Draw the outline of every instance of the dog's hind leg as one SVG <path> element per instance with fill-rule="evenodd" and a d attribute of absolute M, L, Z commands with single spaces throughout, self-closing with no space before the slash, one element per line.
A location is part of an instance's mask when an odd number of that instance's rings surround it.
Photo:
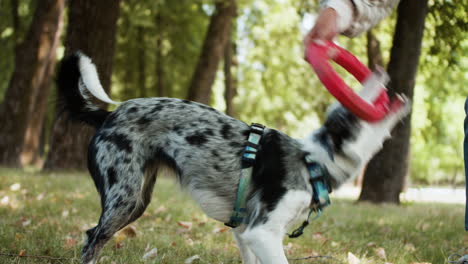
<path fill-rule="evenodd" d="M 134 182 L 118 182 L 108 189 L 105 194 L 105 200 L 103 203 L 103 208 L 99 222 L 97 226 L 87 231 L 87 240 L 82 251 L 82 264 L 92 264 L 96 263 L 100 251 L 106 243 L 116 232 L 137 219 L 142 215 L 150 202 L 152 192 L 156 179 L 156 170 L 152 169 L 145 169 L 145 174 L 141 170 L 137 170 L 138 172 L 124 177 L 127 179 L 138 180 Z M 125 179 L 122 176 L 118 178 Z"/>
<path fill-rule="evenodd" d="M 243 239 L 241 235 L 241 232 L 237 229 L 233 229 L 232 231 L 241 255 L 242 261 L 243 264 L 260 264 L 260 263 L 257 258 L 249 248 L 246 243 Z"/>

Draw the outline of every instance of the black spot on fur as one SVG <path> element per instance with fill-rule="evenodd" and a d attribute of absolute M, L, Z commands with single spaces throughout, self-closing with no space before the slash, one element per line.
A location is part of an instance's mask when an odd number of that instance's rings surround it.
<path fill-rule="evenodd" d="M 214 136 L 214 133 L 212 129 L 205 129 L 205 131 L 203 133 L 209 136 Z"/>
<path fill-rule="evenodd" d="M 127 195 L 127 196 L 131 196 L 133 195 L 133 191 L 127 183 L 125 186 L 124 184 L 124 190 Z"/>
<path fill-rule="evenodd" d="M 172 101 L 170 99 L 162 98 L 158 100 L 160 101 L 159 102 L 162 104 L 166 104 Z"/>
<path fill-rule="evenodd" d="M 145 116 L 141 117 L 137 122 L 140 126 L 144 126 L 148 124 L 152 121 L 151 119 Z"/>
<path fill-rule="evenodd" d="M 221 129 L 220 132 L 220 133 L 224 139 L 229 139 L 233 137 L 233 135 L 231 131 L 232 127 L 228 124 L 224 124 Z"/>
<path fill-rule="evenodd" d="M 164 108 L 164 106 L 160 104 L 156 105 L 156 106 L 152 108 L 151 113 L 154 114 L 160 111 Z"/>
<path fill-rule="evenodd" d="M 357 117 L 347 110 L 342 107 L 340 107 L 331 112 L 328 117 L 324 125 L 326 132 L 324 131 L 331 139 L 333 143 L 333 148 L 335 152 L 342 152 L 342 145 L 345 140 L 348 140 L 353 138 L 359 130 L 359 123 Z M 321 136 L 324 137 L 325 135 Z"/>
<path fill-rule="evenodd" d="M 185 100 L 182 100 L 183 103 L 188 104 L 193 104 L 194 102 L 187 100 L 183 99 Z"/>
<path fill-rule="evenodd" d="M 97 156 L 96 156 L 98 152 L 97 143 L 99 139 L 99 135 L 95 135 L 92 139 L 88 147 L 88 169 L 92 177 L 97 190 L 100 194 L 101 198 L 101 207 L 104 208 L 106 197 L 104 190 L 104 177 L 101 173 L 97 160 Z"/>
<path fill-rule="evenodd" d="M 238 148 L 242 147 L 242 144 L 238 142 L 233 142 L 235 141 L 231 142 L 230 141 L 229 146 L 230 146 L 234 148 Z"/>
<path fill-rule="evenodd" d="M 104 141 L 106 141 L 114 144 L 119 150 L 124 151 L 128 153 L 132 152 L 132 143 L 130 139 L 123 134 L 117 133 L 111 133 L 105 136 L 103 134 L 102 139 Z"/>
<path fill-rule="evenodd" d="M 213 157 L 219 157 L 219 153 L 215 150 L 212 150 L 211 152 Z"/>
<path fill-rule="evenodd" d="M 117 112 L 112 112 L 107 118 L 103 124 L 102 128 L 108 128 L 115 127 L 118 121 L 119 115 L 115 113 Z"/>
<path fill-rule="evenodd" d="M 262 138 L 260 142 L 260 146 L 253 170 L 252 178 L 252 182 L 254 185 L 254 189 L 261 190 L 261 201 L 266 204 L 267 210 L 270 211 L 274 210 L 278 202 L 287 190 L 283 187 L 283 183 L 286 173 L 285 163 L 284 158 L 286 154 L 281 146 L 282 142 L 280 133 L 274 130 L 269 130 Z"/>
<path fill-rule="evenodd" d="M 109 188 L 110 188 L 117 182 L 116 173 L 115 169 L 113 167 L 109 167 L 111 168 L 108 168 L 107 173 Z"/>
<path fill-rule="evenodd" d="M 137 107 L 130 107 L 127 112 L 127 114 L 130 114 L 138 112 L 138 111 Z"/>
<path fill-rule="evenodd" d="M 182 128 L 181 126 L 177 125 L 175 125 L 172 129 L 173 131 L 177 133 L 181 132 Z"/>
<path fill-rule="evenodd" d="M 216 171 L 220 172 L 221 170 L 222 169 L 218 166 L 220 165 L 215 164 L 213 167 Z"/>
<path fill-rule="evenodd" d="M 189 144 L 197 146 L 201 146 L 202 145 L 208 141 L 207 137 L 203 134 L 199 132 L 196 132 L 195 134 L 185 137 L 185 139 Z"/>

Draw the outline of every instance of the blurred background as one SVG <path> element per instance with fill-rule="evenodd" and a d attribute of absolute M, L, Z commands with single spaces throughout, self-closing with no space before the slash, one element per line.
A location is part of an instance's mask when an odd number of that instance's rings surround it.
<path fill-rule="evenodd" d="M 316 0 L 158 0 L 152 1 L 120 0 L 80 1 L 48 0 L 0 0 L 0 166 L 39 170 L 85 169 L 87 143 L 92 132 L 80 125 L 68 122 L 65 114 L 56 109 L 54 75 L 57 63 L 66 54 L 79 49 L 92 58 L 96 65 L 103 85 L 113 99 L 123 101 L 138 97 L 178 97 L 202 102 L 248 123 L 257 122 L 283 131 L 295 137 L 302 137 L 319 127 L 333 98 L 324 88 L 303 58 L 303 37 L 312 26 L 319 7 Z M 454 187 L 464 184 L 462 156 L 464 101 L 468 93 L 467 81 L 468 73 L 468 0 L 402 0 L 398 9 L 369 33 L 352 39 L 340 37 L 336 41 L 372 68 L 377 64 L 387 69 L 392 79 L 391 90 L 406 93 L 413 101 L 413 115 L 398 127 L 394 138 L 370 164 L 368 170 L 356 184 L 365 185 L 360 199 L 378 202 L 399 202 L 399 194 L 407 186 L 440 185 Z M 343 71 L 338 69 L 346 82 L 358 90 L 359 84 Z"/>

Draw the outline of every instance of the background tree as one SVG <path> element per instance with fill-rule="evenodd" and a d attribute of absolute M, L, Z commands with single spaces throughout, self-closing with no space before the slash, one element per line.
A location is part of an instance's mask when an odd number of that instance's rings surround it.
<path fill-rule="evenodd" d="M 119 7 L 120 1 L 116 0 L 90 1 L 92 0 L 70 0 L 68 19 L 69 18 L 65 42 L 65 55 L 80 50 L 93 59 L 99 73 L 101 82 L 105 90 L 109 93 L 111 78 L 114 52 L 117 22 L 119 15 Z M 80 168 L 86 168 L 86 156 L 87 146 L 90 139 L 90 129 L 80 124 L 73 123 L 68 119 L 66 114 L 57 110 L 53 127 L 50 143 L 50 148 L 45 165 L 45 169 Z"/>
<path fill-rule="evenodd" d="M 218 65 L 223 55 L 229 35 L 231 34 L 232 20 L 235 16 L 236 10 L 236 0 L 221 0 L 216 2 L 215 7 L 215 13 L 212 15 L 200 56 L 191 81 L 188 93 L 188 99 L 206 104 L 210 104 L 211 96 L 211 91 L 215 76 L 218 69 Z"/>
<path fill-rule="evenodd" d="M 0 132 L 0 163 L 4 165 L 13 166 L 21 166 L 20 159 L 20 154 L 23 147 L 27 129 L 35 111 L 36 102 L 44 104 L 35 100 L 39 99 L 44 101 L 44 98 L 37 98 L 40 93 L 45 92 L 40 88 L 47 88 L 51 75 L 47 68 L 52 67 L 55 62 L 55 54 L 60 33 L 60 27 L 64 5 L 64 0 L 46 0 L 37 5 L 32 21 L 27 34 L 22 42 L 15 47 L 15 68 L 13 73 L 0 110 L 0 122 L 2 125 Z M 19 24 L 17 10 L 18 6 L 18 2 L 12 0 L 12 5 L 15 42 L 18 43 L 18 34 Z M 39 116 L 33 118 L 42 118 Z"/>
<path fill-rule="evenodd" d="M 388 71 L 391 81 L 389 90 L 393 93 L 402 93 L 412 99 L 421 50 L 425 21 L 428 10 L 428 0 L 402 0 L 398 7 L 398 14 L 390 60 L 388 67 Z M 408 172 L 409 166 L 409 145 L 411 130 L 411 114 L 393 130 L 393 139 L 384 143 L 384 148 L 370 162 L 367 167 L 364 177 L 362 190 L 359 200 L 364 201 L 400 203 L 399 196 L 403 188 L 404 180 Z"/>

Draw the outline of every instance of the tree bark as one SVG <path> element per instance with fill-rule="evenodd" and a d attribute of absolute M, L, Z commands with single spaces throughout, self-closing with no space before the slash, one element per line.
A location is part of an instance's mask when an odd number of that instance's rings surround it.
<path fill-rule="evenodd" d="M 157 97 L 163 97 L 167 96 L 166 88 L 164 82 L 164 71 L 163 64 L 164 66 L 163 46 L 162 46 L 164 35 L 163 31 L 163 27 L 162 16 L 161 11 L 158 11 L 155 18 L 155 22 L 157 30 L 156 47 L 156 62 L 155 67 L 156 77 L 156 81 L 155 86 L 156 84 Z"/>
<path fill-rule="evenodd" d="M 236 47 L 235 42 L 232 41 L 232 33 L 231 33 L 227 42 L 224 54 L 224 67 L 225 87 L 225 91 L 224 95 L 226 106 L 226 114 L 233 117 L 235 116 L 235 111 L 233 103 L 233 98 L 235 97 L 236 93 L 237 84 L 236 80 L 233 75 L 233 68 L 236 67 L 236 59 L 235 61 Z"/>
<path fill-rule="evenodd" d="M 380 47 L 380 43 L 379 41 L 372 32 L 373 31 L 368 31 L 367 34 L 367 50 L 368 62 L 368 66 L 372 71 L 376 71 L 376 66 L 380 66 L 383 67 L 384 63 L 383 64 L 383 59 Z"/>
<path fill-rule="evenodd" d="M 146 62 L 144 40 L 144 33 L 145 29 L 141 26 L 137 26 L 137 43 L 139 43 L 137 50 L 138 68 L 138 81 L 139 97 L 141 98 L 146 97 Z"/>
<path fill-rule="evenodd" d="M 40 147 L 44 132 L 43 127 L 46 114 L 49 95 L 56 63 L 56 50 L 59 45 L 61 33 L 62 35 L 64 9 L 60 12 L 59 25 L 56 32 L 51 51 L 52 53 L 47 64 L 42 83 L 37 91 L 34 95 L 35 100 L 33 109 L 29 115 L 34 116 L 27 125 L 22 152 L 21 153 L 21 161 L 22 165 L 36 163 L 37 165 L 40 160 Z"/>
<path fill-rule="evenodd" d="M 209 26 L 206 35 L 200 56 L 189 87 L 188 99 L 206 104 L 209 104 L 211 99 L 211 90 L 218 67 L 218 65 L 223 55 L 224 48 L 225 48 L 232 24 L 232 19 L 236 14 L 236 4 L 235 0 L 224 0 L 216 2 L 216 9 L 210 20 Z"/>
<path fill-rule="evenodd" d="M 35 112 L 33 108 L 34 104 L 35 96 L 41 92 L 39 90 L 43 82 L 46 71 L 51 58 L 55 53 L 56 44 L 54 45 L 62 16 L 61 17 L 64 7 L 64 0 L 44 0 L 36 8 L 31 24 L 23 42 L 16 46 L 15 53 L 15 68 L 7 90 L 0 111 L 0 122 L 2 125 L 2 130 L 0 130 L 0 164 L 8 166 L 17 167 L 21 167 L 20 157 L 28 124 L 34 118 L 39 118 L 30 114 Z M 18 21 L 17 21 L 15 26 L 18 27 Z"/>
<path fill-rule="evenodd" d="M 65 55 L 68 55 L 78 50 L 80 50 L 92 59 L 98 71 L 102 85 L 107 93 L 110 91 L 110 86 L 116 34 L 117 22 L 120 6 L 120 0 L 102 0 L 98 1 L 88 0 L 71 0 L 69 5 L 68 24 L 67 33 L 65 43 Z M 66 113 L 62 113 L 57 111 L 52 131 L 50 142 L 50 148 L 44 168 L 49 169 L 82 169 L 86 168 L 87 147 L 93 130 L 85 125 L 71 122 L 68 118 Z"/>
<path fill-rule="evenodd" d="M 390 87 L 391 93 L 404 93 L 408 98 L 412 99 L 419 60 L 424 29 L 425 20 L 428 10 L 428 0 L 402 0 L 398 7 L 398 15 L 396 27 L 388 70 L 391 82 Z M 363 186 L 359 199 L 361 201 L 368 201 L 376 203 L 380 203 L 385 202 L 398 204 L 400 201 L 399 197 L 404 185 L 405 178 L 409 170 L 409 147 L 411 127 L 411 114 L 394 128 L 392 140 L 387 141 L 384 145 L 383 150 L 376 155 L 369 163 L 364 177 Z"/>

